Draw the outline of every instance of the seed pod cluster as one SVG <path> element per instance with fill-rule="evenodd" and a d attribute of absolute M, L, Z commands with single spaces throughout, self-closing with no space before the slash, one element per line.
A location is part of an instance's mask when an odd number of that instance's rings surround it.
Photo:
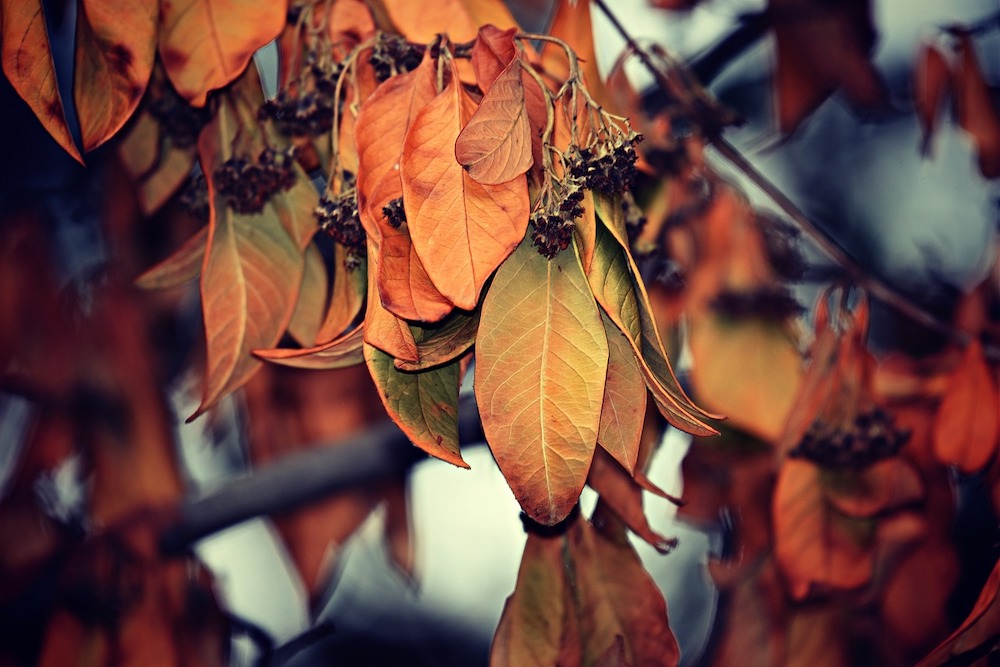
<path fill-rule="evenodd" d="M 881 460 L 895 456 L 910 437 L 910 433 L 896 427 L 891 415 L 877 405 L 858 413 L 850 425 L 831 428 L 819 418 L 813 422 L 797 446 L 788 453 L 790 457 L 807 459 L 824 468 L 862 470 Z"/>
<path fill-rule="evenodd" d="M 237 213 L 246 214 L 260 212 L 272 196 L 281 191 L 290 189 L 295 183 L 296 177 L 294 166 L 294 147 L 279 152 L 269 147 L 262 151 L 255 161 L 242 156 L 233 156 L 214 171 L 213 180 L 219 194 L 226 198 L 228 206 Z"/>
<path fill-rule="evenodd" d="M 402 198 L 399 197 L 392 200 L 382 208 L 383 213 L 392 227 L 398 229 L 406 221 L 405 210 L 404 210 Z"/>
<path fill-rule="evenodd" d="M 710 304 L 715 312 L 734 319 L 740 319 L 754 317 L 774 321 L 780 321 L 800 315 L 804 310 L 787 287 L 780 285 L 763 285 L 750 290 L 728 290 L 720 292 Z"/>
<path fill-rule="evenodd" d="M 808 267 L 807 262 L 799 247 L 800 231 L 788 223 L 772 216 L 758 213 L 756 217 L 764 238 L 767 256 L 770 264 L 777 274 L 785 280 L 796 281 L 801 279 Z"/>
<path fill-rule="evenodd" d="M 167 81 L 157 85 L 151 85 L 147 105 L 148 111 L 157 121 L 165 135 L 169 137 L 172 143 L 179 148 L 189 148 L 195 145 L 202 129 L 212 117 L 209 105 L 201 108 L 193 107 L 180 97 Z"/>
<path fill-rule="evenodd" d="M 343 68 L 341 64 L 334 61 L 330 54 L 319 55 L 311 51 L 307 56 L 302 70 L 292 88 L 280 90 L 274 98 L 264 103 L 259 114 L 261 118 L 273 120 L 278 130 L 287 136 L 296 137 L 321 135 L 332 129 L 334 109 L 338 102 L 336 98 L 336 85 Z"/>
<path fill-rule="evenodd" d="M 633 145 L 641 141 L 642 136 L 632 131 L 601 140 L 588 147 L 571 146 L 567 152 L 566 165 L 570 177 L 582 179 L 585 188 L 609 195 L 617 195 L 631 189 L 635 180 L 637 155 Z"/>
<path fill-rule="evenodd" d="M 575 219 L 581 217 L 584 212 L 582 205 L 584 194 L 582 180 L 571 177 L 563 181 L 553 180 L 552 188 L 548 191 L 547 196 L 543 196 L 542 205 L 530 218 L 532 228 L 531 237 L 539 253 L 550 260 L 569 246 L 575 227 Z"/>
<path fill-rule="evenodd" d="M 648 284 L 655 283 L 662 287 L 671 295 L 679 295 L 687 285 L 686 278 L 686 273 L 683 267 L 672 259 L 663 255 L 661 249 L 654 249 L 648 252 L 634 255 L 643 281 Z"/>
<path fill-rule="evenodd" d="M 408 72 L 416 68 L 420 64 L 423 54 L 422 49 L 408 42 L 400 36 L 381 33 L 375 41 L 369 61 L 374 70 L 376 80 L 380 83 L 396 74 Z"/>
<path fill-rule="evenodd" d="M 210 215 L 207 184 L 205 177 L 202 173 L 198 173 L 187 180 L 186 184 L 181 192 L 179 200 L 180 205 L 194 218 L 202 222 L 207 223 Z"/>
<path fill-rule="evenodd" d="M 352 188 L 346 192 L 331 196 L 328 192 L 322 196 L 315 212 L 321 230 L 347 249 L 347 268 L 352 269 L 358 266 L 366 254 L 366 236 L 360 220 L 356 194 L 356 190 Z"/>

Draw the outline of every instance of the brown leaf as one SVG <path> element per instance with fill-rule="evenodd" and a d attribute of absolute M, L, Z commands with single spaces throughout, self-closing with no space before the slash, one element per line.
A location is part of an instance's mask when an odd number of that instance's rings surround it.
<path fill-rule="evenodd" d="M 533 519 L 548 526 L 563 520 L 576 504 L 584 484 L 596 444 L 609 354 L 603 324 L 574 249 L 570 248 L 548 261 L 538 253 L 530 239 L 526 239 L 500 268 L 484 301 L 477 340 L 475 390 L 486 438 L 500 468 L 525 512 Z"/>
<path fill-rule="evenodd" d="M 972 610 L 958 629 L 936 649 L 919 663 L 917 667 L 937 667 L 957 663 L 975 654 L 984 654 L 996 650 L 997 636 L 1000 631 L 1000 606 L 996 605 L 1000 589 L 1000 563 L 999 561 L 990 574 Z"/>
<path fill-rule="evenodd" d="M 580 69 L 589 90 L 596 101 L 605 108 L 617 113 L 614 101 L 606 90 L 600 76 L 594 40 L 590 3 L 578 2 L 571 0 L 557 0 L 556 8 L 548 34 L 567 42 L 580 59 Z M 544 43 L 540 53 L 542 66 L 545 72 L 554 76 L 561 82 L 567 79 L 570 73 L 568 58 L 560 45 L 553 43 Z"/>
<path fill-rule="evenodd" d="M 195 106 L 203 106 L 210 91 L 223 87 L 241 75 L 256 51 L 279 35 L 285 23 L 287 0 L 263 3 L 249 0 L 162 0 L 161 7 L 159 42 L 159 55 L 169 79 L 179 94 Z"/>
<path fill-rule="evenodd" d="M 972 137 L 978 152 L 979 164 L 982 175 L 990 179 L 1000 177 L 1000 113 L 991 95 L 990 90 L 976 56 L 974 43 L 968 34 L 958 36 L 957 50 L 960 60 L 959 67 L 953 76 L 955 90 L 956 108 L 959 125 Z"/>
<path fill-rule="evenodd" d="M 924 155 L 928 155 L 940 108 L 951 84 L 949 66 L 945 56 L 933 45 L 928 43 L 921 46 L 914 72 L 913 97 L 917 115 L 920 122 L 923 134 L 921 150 Z"/>
<path fill-rule="evenodd" d="M 306 249 L 302 284 L 293 314 L 288 326 L 288 333 L 302 345 L 312 345 L 317 339 L 326 309 L 328 282 L 327 270 L 321 253 L 315 245 L 311 245 Z"/>
<path fill-rule="evenodd" d="M 595 453 L 589 474 L 587 483 L 598 493 L 601 499 L 624 523 L 630 530 L 662 553 L 668 553 L 674 545 L 672 541 L 657 533 L 650 526 L 643 507 L 642 490 L 633 477 L 603 450 L 599 448 Z"/>
<path fill-rule="evenodd" d="M 368 248 L 368 284 L 367 307 L 364 325 L 364 338 L 365 342 L 398 359 L 414 362 L 419 360 L 416 344 L 407 322 L 387 310 L 382 304 L 378 294 L 375 276 L 379 269 L 379 260 L 370 242 Z"/>
<path fill-rule="evenodd" d="M 367 291 L 367 271 L 364 263 L 360 266 L 348 268 L 348 258 L 346 249 L 341 244 L 335 244 L 332 279 L 333 283 L 330 289 L 330 302 L 316 339 L 317 343 L 329 342 L 342 334 L 356 318 L 364 302 Z"/>
<path fill-rule="evenodd" d="M 414 247 L 436 288 L 457 307 L 467 310 L 475 309 L 484 282 L 523 238 L 527 227 L 529 206 L 526 178 L 522 176 L 501 185 L 483 185 L 475 182 L 458 162 L 447 158 L 454 154 L 455 141 L 475 109 L 474 103 L 462 87 L 453 64 L 451 78 L 441 93 L 425 106 L 414 121 L 406 136 L 401 164 L 403 195 L 406 217 Z"/>
<path fill-rule="evenodd" d="M 632 473 L 635 468 L 645 414 L 647 393 L 645 385 L 641 380 L 641 370 L 628 340 L 603 312 L 602 317 L 609 348 L 609 360 L 598 434 L 598 442 L 627 472 Z"/>
<path fill-rule="evenodd" d="M 362 350 L 364 339 L 364 328 L 359 326 L 328 342 L 310 348 L 298 349 L 259 349 L 252 351 L 256 356 L 279 365 L 307 369 L 321 369 L 332 370 L 360 364 L 364 362 Z"/>
<path fill-rule="evenodd" d="M 419 360 L 415 362 L 397 359 L 393 362 L 398 370 L 414 371 L 421 370 L 447 363 L 465 354 L 474 344 L 481 314 L 477 310 L 470 314 L 460 311 L 454 312 L 437 326 L 411 325 L 417 349 Z"/>
<path fill-rule="evenodd" d="M 74 76 L 74 99 L 84 150 L 91 151 L 117 133 L 136 109 L 150 79 L 156 52 L 156 30 L 159 13 L 157 0 L 122 1 L 118 0 L 85 0 L 80 3 L 77 24 Z"/>
<path fill-rule="evenodd" d="M 204 259 L 209 227 L 205 226 L 166 259 L 147 270 L 136 279 L 135 284 L 144 289 L 163 289 L 177 286 L 189 281 L 193 280 L 199 276 Z"/>
<path fill-rule="evenodd" d="M 935 456 L 944 464 L 956 466 L 965 473 L 970 474 L 982 469 L 995 454 L 1000 433 L 1000 395 L 994 373 L 986 362 L 981 343 L 976 338 L 964 350 L 960 364 L 955 370 L 939 408 L 934 426 L 933 439 Z"/>
<path fill-rule="evenodd" d="M 871 542 L 874 528 L 870 521 L 848 518 L 831 512 L 824 496 L 820 478 L 820 469 L 812 463 L 795 459 L 788 459 L 782 464 L 774 494 L 773 508 L 774 524 L 774 549 L 777 560 L 788 581 L 792 596 L 797 599 L 806 598 L 813 586 L 837 589 L 856 589 L 868 583 L 872 574 Z"/>
<path fill-rule="evenodd" d="M 76 160 L 82 164 L 82 157 L 70 134 L 58 88 L 43 8 L 42 0 L 1 0 L 0 10 L 0 57 L 6 78 L 56 142 Z"/>
<path fill-rule="evenodd" d="M 516 22 L 502 0 L 439 0 L 429 3 L 416 3 L 409 0 L 381 0 L 390 19 L 400 32 L 410 40 L 419 43 L 430 43 L 438 33 L 447 34 L 452 42 L 458 43 L 473 40 L 476 36 L 479 26 L 491 24 L 503 29 L 516 27 Z"/>
<path fill-rule="evenodd" d="M 879 105 L 884 101 L 884 88 L 879 75 L 868 58 L 875 36 L 869 0 L 848 0 L 835 4 L 824 3 L 820 0 L 770 0 L 769 8 L 773 17 L 777 48 L 777 63 L 774 78 L 778 122 L 781 132 L 790 133 L 837 88 L 842 87 L 853 103 L 867 107 Z"/>
<path fill-rule="evenodd" d="M 497 185 L 508 182 L 526 172 L 532 166 L 531 131 L 525 101 L 525 92 L 522 82 L 522 60 L 515 56 L 487 90 L 480 104 L 458 136 L 455 146 L 455 157 L 475 182 L 488 185 Z"/>
<path fill-rule="evenodd" d="M 471 63 L 476 75 L 476 81 L 480 89 L 486 92 L 497 78 L 515 58 L 517 51 L 514 36 L 517 32 L 516 28 L 502 30 L 493 25 L 485 25 L 480 28 L 471 53 Z"/>

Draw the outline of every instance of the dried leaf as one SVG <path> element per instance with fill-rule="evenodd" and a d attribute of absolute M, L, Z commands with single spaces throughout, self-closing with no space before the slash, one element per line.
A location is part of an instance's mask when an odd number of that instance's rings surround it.
<path fill-rule="evenodd" d="M 393 363 L 398 370 L 415 371 L 430 368 L 449 362 L 460 357 L 470 349 L 475 341 L 480 319 L 480 312 L 467 313 L 460 311 L 453 311 L 453 313 L 436 326 L 420 325 L 411 325 L 417 349 L 419 360 L 415 362 L 398 359 Z"/>
<path fill-rule="evenodd" d="M 484 25 L 480 29 L 471 53 L 471 63 L 476 75 L 476 83 L 482 91 L 486 92 L 497 78 L 512 61 L 517 54 L 517 48 L 515 43 L 514 36 L 517 32 L 516 28 L 502 30 L 493 25 Z"/>
<path fill-rule="evenodd" d="M 630 474 L 635 470 L 646 407 L 647 388 L 641 380 L 641 370 L 627 338 L 603 312 L 602 317 L 609 348 L 609 360 L 598 434 L 598 442 Z"/>
<path fill-rule="evenodd" d="M 1000 111 L 994 101 L 976 56 L 974 43 L 968 34 L 963 34 L 958 37 L 957 51 L 960 59 L 959 68 L 954 74 L 954 82 L 957 114 L 959 125 L 972 137 L 978 152 L 979 166 L 983 176 L 990 179 L 1000 177 Z"/>
<path fill-rule="evenodd" d="M 598 493 L 601 499 L 621 520 L 633 532 L 662 553 L 669 552 L 674 543 L 653 530 L 650 526 L 643 507 L 642 490 L 634 478 L 605 451 L 599 448 L 595 453 L 587 481 L 588 485 Z"/>
<path fill-rule="evenodd" d="M 360 326 L 347 332 L 338 338 L 310 348 L 298 349 L 257 349 L 252 352 L 258 357 L 277 364 L 296 368 L 333 370 L 359 364 L 364 361 L 362 351 L 364 340 L 364 328 Z"/>
<path fill-rule="evenodd" d="M 302 345 L 312 345 L 317 339 L 326 308 L 328 281 L 326 267 L 321 253 L 315 245 L 310 245 L 306 250 L 303 277 L 298 299 L 288 326 L 288 333 Z"/>
<path fill-rule="evenodd" d="M 379 261 L 372 244 L 368 244 L 368 284 L 367 307 L 364 326 L 364 336 L 365 342 L 398 359 L 414 362 L 419 360 L 416 344 L 407 322 L 384 308 L 378 294 L 375 277 L 379 269 Z"/>
<path fill-rule="evenodd" d="M 596 211 L 593 191 L 586 190 L 582 201 L 583 215 L 575 220 L 574 237 L 579 248 L 583 265 L 586 273 L 590 273 L 592 266 L 596 245 L 597 224 Z"/>
<path fill-rule="evenodd" d="M 252 0 L 172 0 L 161 3 L 159 42 L 159 55 L 169 79 L 179 94 L 195 106 L 204 106 L 209 92 L 227 85 L 241 75 L 255 52 L 279 35 L 286 21 L 287 0 L 263 3 Z"/>
<path fill-rule="evenodd" d="M 928 155 L 940 108 L 951 84 L 949 66 L 945 56 L 933 44 L 924 44 L 920 50 L 914 72 L 913 98 L 916 111 L 923 133 L 921 153 Z"/>
<path fill-rule="evenodd" d="M 452 155 L 458 135 L 476 108 L 462 87 L 453 65 L 451 79 L 440 94 L 427 104 L 414 121 L 406 136 L 401 164 L 405 213 L 414 247 L 436 288 L 457 307 L 467 310 L 476 308 L 480 291 L 486 280 L 522 239 L 527 228 L 529 207 L 526 177 L 520 177 L 501 185 L 483 185 L 475 182 L 458 162 L 441 157 Z"/>
<path fill-rule="evenodd" d="M 58 88 L 43 8 L 42 0 L 1 0 L 0 6 L 0 58 L 6 78 L 56 142 L 76 160 L 82 164 L 82 157 L 70 134 Z"/>
<path fill-rule="evenodd" d="M 564 519 L 580 497 L 596 444 L 609 352 L 603 324 L 575 252 L 568 250 L 547 261 L 527 238 L 500 268 L 484 301 L 477 343 L 475 389 L 485 435 L 500 468 L 525 512 L 534 520 L 549 526 Z"/>
<path fill-rule="evenodd" d="M 381 0 L 390 19 L 400 32 L 411 41 L 419 43 L 429 43 L 440 33 L 447 34 L 453 43 L 470 41 L 476 37 L 479 26 L 491 24 L 502 29 L 516 27 L 516 22 L 502 0 L 439 0 L 429 3 L 416 3 L 409 0 Z"/>
<path fill-rule="evenodd" d="M 933 431 L 934 452 L 937 458 L 946 465 L 955 465 L 965 473 L 970 474 L 982 469 L 995 454 L 1000 433 L 1000 395 L 994 375 L 986 361 L 981 344 L 977 338 L 965 347 L 959 367 L 955 370 L 939 408 Z"/>
<path fill-rule="evenodd" d="M 393 358 L 370 345 L 364 345 L 365 359 L 384 406 L 393 420 L 415 445 L 430 455 L 463 468 L 469 467 L 460 454 L 458 436 L 458 397 L 461 380 L 457 361 L 423 371 L 411 372 L 398 370 L 393 364 Z"/>
<path fill-rule="evenodd" d="M 348 258 L 346 249 L 341 244 L 335 244 L 334 249 L 332 284 L 330 288 L 330 303 L 316 339 L 317 343 L 328 342 L 339 336 L 353 323 L 361 309 L 367 293 L 367 273 L 366 262 L 352 268 L 348 268 Z"/>
<path fill-rule="evenodd" d="M 199 276 L 204 258 L 208 232 L 207 225 L 188 240 L 176 251 L 163 261 L 147 270 L 136 279 L 135 284 L 144 289 L 163 289 L 177 286 L 189 281 L 193 280 Z"/>
<path fill-rule="evenodd" d="M 617 111 L 613 100 L 604 87 L 597 64 L 598 60 L 595 47 L 591 14 L 589 2 L 575 2 L 575 0 L 558 0 L 550 28 L 548 34 L 567 42 L 579 58 L 581 72 L 591 94 L 601 106 L 614 112 Z M 545 72 L 556 77 L 560 82 L 566 80 L 570 74 L 567 56 L 560 45 L 553 43 L 544 43 L 540 51 L 542 66 Z"/>
<path fill-rule="evenodd" d="M 74 78 L 74 103 L 79 122 L 84 151 L 91 151 L 116 134 L 136 109 L 150 79 L 155 58 L 158 0 L 83 0 L 79 5 L 77 24 Z"/>
<path fill-rule="evenodd" d="M 508 182 L 526 172 L 532 166 L 531 131 L 525 101 L 525 93 L 522 81 L 522 60 L 514 57 L 487 90 L 480 104 L 458 136 L 455 146 L 455 157 L 473 180 L 481 184 L 496 185 Z"/>

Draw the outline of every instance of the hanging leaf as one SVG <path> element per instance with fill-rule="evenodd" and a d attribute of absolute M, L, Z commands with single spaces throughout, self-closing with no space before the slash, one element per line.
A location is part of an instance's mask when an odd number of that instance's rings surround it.
<path fill-rule="evenodd" d="M 300 251 L 304 251 L 310 245 L 318 227 L 315 211 L 319 202 L 319 195 L 306 174 L 299 165 L 293 165 L 295 180 L 291 188 L 274 194 L 272 198 L 272 204 L 279 220 Z M 257 77 L 249 77 L 253 83 L 255 95 L 251 98 L 253 102 L 262 101 Z"/>
<path fill-rule="evenodd" d="M 367 304 L 364 326 L 364 338 L 365 342 L 398 359 L 414 362 L 419 360 L 415 341 L 406 321 L 398 317 L 383 307 L 378 294 L 375 277 L 379 269 L 379 261 L 372 244 L 368 244 L 368 281 Z"/>
<path fill-rule="evenodd" d="M 920 50 L 914 72 L 913 96 L 917 115 L 921 125 L 922 134 L 921 153 L 928 155 L 941 105 L 945 98 L 951 83 L 948 63 L 944 55 L 933 44 L 924 44 Z"/>
<path fill-rule="evenodd" d="M 242 385 L 259 366 L 260 362 L 251 355 L 251 351 L 274 346 L 290 321 L 302 280 L 303 256 L 269 204 L 261 214 L 235 214 L 222 196 L 217 197 L 212 177 L 208 181 L 211 213 L 206 256 L 201 275 L 201 289 L 206 338 L 208 344 L 206 378 L 202 402 L 192 419 L 205 411 L 222 397 Z M 203 173 L 210 175 L 228 158 L 229 146 L 238 125 L 237 112 L 227 103 L 222 105 L 215 119 L 206 129 L 198 143 Z"/>
<path fill-rule="evenodd" d="M 598 442 L 629 473 L 633 472 L 637 460 L 646 406 L 647 389 L 641 378 L 641 370 L 628 339 L 613 323 L 606 314 L 601 313 L 609 348 L 609 360 L 598 434 Z"/>
<path fill-rule="evenodd" d="M 405 213 L 414 247 L 436 288 L 457 307 L 470 311 L 476 307 L 480 291 L 485 281 L 523 238 L 527 227 L 529 207 L 527 181 L 523 176 L 501 185 L 483 185 L 474 181 L 458 162 L 441 157 L 453 155 L 458 135 L 475 110 L 475 104 L 463 89 L 453 63 L 450 80 L 441 93 L 425 106 L 415 119 L 406 136 L 401 164 Z"/>
<path fill-rule="evenodd" d="M 27 104 L 53 139 L 76 160 L 82 164 L 82 157 L 71 136 L 60 96 L 47 30 L 42 0 L 1 0 L 0 8 L 0 57 L 6 78 L 17 93 Z"/>
<path fill-rule="evenodd" d="M 311 245 L 306 249 L 302 284 L 292 317 L 288 326 L 288 333 L 301 344 L 311 345 L 316 341 L 325 312 L 327 299 L 328 277 L 322 254 L 315 245 Z"/>
<path fill-rule="evenodd" d="M 332 284 L 330 288 L 330 302 L 315 342 L 320 343 L 329 342 L 343 333 L 355 320 L 364 302 L 367 289 L 367 274 L 366 261 L 357 267 L 348 268 L 348 257 L 346 249 L 341 244 L 334 244 Z"/>
<path fill-rule="evenodd" d="M 995 454 L 1000 433 L 1000 396 L 994 374 L 986 362 L 981 343 L 976 338 L 965 348 L 959 365 L 955 370 L 938 411 L 933 434 L 934 451 L 937 458 L 946 465 L 954 465 L 967 474 L 975 473 L 984 467 Z"/>
<path fill-rule="evenodd" d="M 257 357 L 280 365 L 305 369 L 328 370 L 344 368 L 364 362 L 363 354 L 364 330 L 359 326 L 347 332 L 340 337 L 323 344 L 308 348 L 300 349 L 259 349 L 252 351 Z"/>
<path fill-rule="evenodd" d="M 469 467 L 460 454 L 458 438 L 458 393 L 461 380 L 457 361 L 428 370 L 413 372 L 399 371 L 393 364 L 393 357 L 367 344 L 364 349 L 365 359 L 386 410 L 393 420 L 415 445 L 430 455 L 463 468 Z"/>
<path fill-rule="evenodd" d="M 479 26 L 491 24 L 503 29 L 516 27 L 516 22 L 502 0 L 439 0 L 428 3 L 416 3 L 409 0 L 381 0 L 391 21 L 408 40 L 419 43 L 429 43 L 439 34 L 447 34 L 453 43 L 470 41 L 475 38 Z"/>
<path fill-rule="evenodd" d="M 158 15 L 157 0 L 85 0 L 78 5 L 74 78 L 74 103 L 79 122 L 84 151 L 91 151 L 117 133 L 137 108 L 151 76 L 156 50 L 156 31 Z"/>
<path fill-rule="evenodd" d="M 956 108 L 959 125 L 971 136 L 978 152 L 979 166 L 983 176 L 990 179 L 1000 177 L 1000 111 L 994 101 L 976 56 L 974 43 L 968 34 L 960 34 L 956 48 L 960 61 L 953 79 L 955 90 Z"/>
<path fill-rule="evenodd" d="M 577 502 L 589 469 L 597 437 L 609 353 L 604 328 L 575 251 L 570 248 L 547 261 L 527 238 L 500 268 L 484 301 L 477 343 L 475 389 L 485 435 L 500 468 L 525 512 L 538 523 L 551 525 L 564 519 Z"/>
<path fill-rule="evenodd" d="M 517 54 L 517 48 L 515 43 L 514 36 L 517 32 L 516 28 L 502 30 L 493 25 L 485 25 L 480 28 L 471 53 L 471 62 L 476 75 L 477 86 L 486 93 L 493 83 L 514 59 Z"/>
<path fill-rule="evenodd" d="M 614 101 L 605 89 L 598 67 L 598 60 L 595 47 L 592 20 L 589 2 L 576 2 L 572 0 L 558 0 L 554 16 L 548 34 L 569 44 L 579 59 L 581 72 L 594 99 L 604 108 L 615 111 Z M 560 45 L 552 43 L 544 43 L 541 49 L 541 60 L 543 69 L 561 81 L 566 80 L 570 75 L 569 63 L 565 52 Z"/>
<path fill-rule="evenodd" d="M 419 360 L 415 362 L 396 359 L 394 364 L 398 370 L 415 371 L 430 368 L 449 362 L 460 357 L 470 349 L 475 341 L 480 319 L 479 310 L 469 314 L 461 311 L 454 311 L 448 317 L 436 326 L 423 324 L 419 326 L 411 325 L 411 329 L 415 331 L 415 339 Z"/>
<path fill-rule="evenodd" d="M 136 279 L 135 284 L 144 289 L 164 289 L 178 286 L 186 282 L 193 280 L 199 276 L 205 256 L 205 249 L 208 236 L 208 227 L 206 226 L 183 244 L 180 248 L 167 258 L 145 272 Z"/>
<path fill-rule="evenodd" d="M 676 543 L 655 532 L 650 526 L 643 507 L 642 490 L 634 478 L 605 451 L 599 448 L 596 452 L 588 476 L 587 484 L 599 494 L 600 498 L 629 529 L 662 553 L 668 553 Z"/>
<path fill-rule="evenodd" d="M 288 0 L 262 3 L 252 0 L 171 0 L 161 2 L 159 42 L 159 55 L 169 79 L 179 94 L 195 106 L 204 106 L 209 92 L 227 85 L 242 74 L 254 53 L 279 35 L 285 23 Z"/>
<path fill-rule="evenodd" d="M 458 136 L 455 146 L 455 157 L 473 180 L 481 184 L 498 185 L 509 181 L 525 173 L 533 163 L 531 148 L 531 130 L 525 103 L 525 93 L 522 81 L 522 60 L 516 56 L 503 70 L 486 92 L 480 104 Z"/>

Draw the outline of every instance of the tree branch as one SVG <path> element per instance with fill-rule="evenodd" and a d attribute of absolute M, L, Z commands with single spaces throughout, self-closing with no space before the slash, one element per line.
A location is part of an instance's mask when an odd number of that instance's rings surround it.
<path fill-rule="evenodd" d="M 414 446 L 396 425 L 387 420 L 351 438 L 286 456 L 274 463 L 231 481 L 201 497 L 183 501 L 175 517 L 160 534 L 160 552 L 167 556 L 180 555 L 201 538 L 255 517 L 286 512 L 335 493 L 373 483 L 405 472 L 416 463 L 428 457 Z M 482 425 L 474 398 L 468 395 L 459 401 L 459 441 L 468 444 L 484 441 Z"/>

